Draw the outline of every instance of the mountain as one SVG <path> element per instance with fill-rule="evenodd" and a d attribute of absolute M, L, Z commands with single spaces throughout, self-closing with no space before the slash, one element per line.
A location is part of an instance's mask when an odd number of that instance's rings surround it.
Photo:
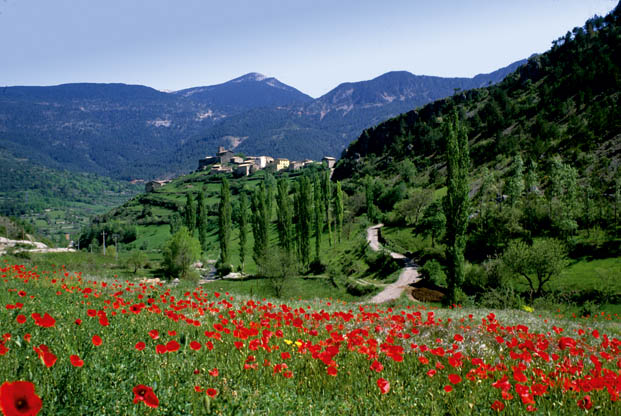
<path fill-rule="evenodd" d="M 553 47 L 547 53 L 531 57 L 529 61 L 496 85 L 461 92 L 400 115 L 365 131 L 347 147 L 336 167 L 333 177 L 337 179 L 356 178 L 368 175 L 375 177 L 396 175 L 401 163 L 406 160 L 413 162 L 417 170 L 428 172 L 430 181 L 442 174 L 444 167 L 445 134 L 443 121 L 449 113 L 457 111 L 467 126 L 470 143 L 470 152 L 473 168 L 488 167 L 490 171 L 501 171 L 508 161 L 517 154 L 547 170 L 553 156 L 560 155 L 584 176 L 592 175 L 608 181 L 621 160 L 621 70 L 619 65 L 621 53 L 619 21 L 621 14 L 618 9 L 607 16 L 591 18 L 583 28 L 576 28 L 565 36 L 553 42 Z M 604 187 L 603 192 L 610 195 L 611 189 Z"/>
<path fill-rule="evenodd" d="M 264 154 L 292 159 L 319 158 L 325 155 L 336 156 L 366 128 L 433 100 L 453 94 L 455 89 L 475 88 L 498 81 L 524 62 L 520 61 L 494 72 L 470 78 L 445 78 L 413 75 L 407 72 L 391 72 L 369 81 L 343 84 L 316 100 L 277 80 L 257 73 L 251 73 L 218 85 L 191 88 L 169 93 L 138 85 L 81 83 L 44 87 L 6 87 L 0 91 L 0 145 L 16 156 L 46 167 L 110 176 L 119 179 L 151 178 L 177 175 L 195 169 L 198 159 L 212 153 L 220 145 L 248 154 Z"/>
<path fill-rule="evenodd" d="M 228 109 L 232 112 L 239 112 L 259 107 L 273 107 L 307 103 L 313 101 L 311 97 L 294 88 L 282 83 L 275 78 L 256 73 L 250 73 L 222 84 L 210 86 L 189 88 L 172 93 L 215 108 Z"/>

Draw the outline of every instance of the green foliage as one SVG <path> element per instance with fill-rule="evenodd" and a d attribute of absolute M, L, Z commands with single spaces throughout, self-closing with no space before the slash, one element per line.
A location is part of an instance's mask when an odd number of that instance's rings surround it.
<path fill-rule="evenodd" d="M 544 285 L 550 281 L 554 277 L 558 276 L 567 265 L 567 250 L 559 240 L 546 238 L 535 240 L 532 247 L 519 240 L 515 240 L 510 243 L 502 258 L 505 265 L 512 273 L 525 279 L 528 283 L 532 300 L 533 296 L 538 297 L 542 295 L 544 291 Z"/>
<path fill-rule="evenodd" d="M 126 267 L 133 269 L 133 273 L 136 274 L 138 270 L 143 268 L 148 262 L 148 257 L 144 252 L 137 250 L 133 250 L 126 256 L 125 261 Z"/>
<path fill-rule="evenodd" d="M 432 247 L 435 247 L 436 242 L 443 234 L 446 224 L 446 217 L 442 209 L 440 202 L 436 201 L 427 206 L 423 213 L 423 217 L 421 223 L 421 230 L 423 234 L 431 236 Z"/>
<path fill-rule="evenodd" d="M 198 240 L 191 236 L 191 235 L 186 227 L 181 227 L 181 229 L 172 236 L 163 248 L 163 260 L 162 265 L 165 272 L 171 278 L 189 279 L 196 278 L 191 269 L 191 264 L 199 258 L 200 254 L 200 244 Z"/>
<path fill-rule="evenodd" d="M 425 262 L 423 266 L 419 270 L 420 274 L 427 280 L 433 284 L 442 287 L 446 287 L 446 275 L 441 265 L 438 261 L 434 260 L 430 260 Z"/>
<path fill-rule="evenodd" d="M 201 245 L 201 249 L 205 252 L 208 248 L 208 240 L 207 236 L 208 228 L 208 216 L 206 207 L 205 202 L 205 196 L 202 190 L 198 194 L 196 200 L 196 227 L 198 231 L 198 238 Z M 172 225 L 171 227 L 171 234 L 174 234 Z"/>
<path fill-rule="evenodd" d="M 446 232 L 448 273 L 447 278 L 448 294 L 445 301 L 449 304 L 456 303 L 456 292 L 464 282 L 464 253 L 466 245 L 466 233 L 469 215 L 469 199 L 468 195 L 469 185 L 469 175 L 470 163 L 468 145 L 468 137 L 464 127 L 460 123 L 456 113 L 446 125 L 446 132 L 447 142 L 446 147 L 447 169 L 447 194 L 443 201 L 444 212 L 446 217 Z"/>
<path fill-rule="evenodd" d="M 293 226 L 292 220 L 293 216 L 293 212 L 291 200 L 289 196 L 289 182 L 284 178 L 280 178 L 277 183 L 277 229 L 279 242 L 279 246 L 288 254 L 292 254 L 294 249 Z"/>
<path fill-rule="evenodd" d="M 253 259 L 260 269 L 267 259 L 269 247 L 268 230 L 269 223 L 267 210 L 265 184 L 262 182 L 255 190 L 252 196 L 251 207 L 252 205 L 252 219 L 251 221 L 254 240 L 253 255 Z"/>
<path fill-rule="evenodd" d="M 244 269 L 246 260 L 247 240 L 248 214 L 248 201 L 247 197 L 245 193 L 240 195 L 239 214 L 239 222 L 239 243 L 241 270 L 243 273 Z"/>
<path fill-rule="evenodd" d="M 230 264 L 230 246 L 232 213 L 229 184 L 227 179 L 223 178 L 221 186 L 220 201 L 218 212 L 218 237 L 220 248 L 219 264 L 224 265 Z"/>
<path fill-rule="evenodd" d="M 315 244 L 315 260 L 320 261 L 319 254 L 320 256 L 321 239 L 323 231 L 323 206 L 322 190 L 320 184 L 319 178 L 315 175 L 313 186 L 313 202 L 314 214 L 313 221 Z"/>
<path fill-rule="evenodd" d="M 184 221 L 185 225 L 190 233 L 193 234 L 194 230 L 196 227 L 196 210 L 191 193 L 186 193 L 186 202 L 184 212 Z"/>
<path fill-rule="evenodd" d="M 335 223 L 335 232 L 339 243 L 341 242 L 343 226 L 344 214 L 344 207 L 343 194 L 341 184 L 338 180 L 336 186 L 334 201 Z"/>
<path fill-rule="evenodd" d="M 296 235 L 298 254 L 302 268 L 306 268 L 310 260 L 310 244 L 312 220 L 312 188 L 310 180 L 307 176 L 302 176 L 296 185 L 295 203 L 296 221 Z"/>

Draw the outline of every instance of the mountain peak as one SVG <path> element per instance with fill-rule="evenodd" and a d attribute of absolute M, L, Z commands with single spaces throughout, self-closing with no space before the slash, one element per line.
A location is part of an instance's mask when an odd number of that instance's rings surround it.
<path fill-rule="evenodd" d="M 229 82 L 241 82 L 254 81 L 259 82 L 269 78 L 268 77 L 260 73 L 255 72 L 251 72 L 240 77 L 234 79 Z"/>

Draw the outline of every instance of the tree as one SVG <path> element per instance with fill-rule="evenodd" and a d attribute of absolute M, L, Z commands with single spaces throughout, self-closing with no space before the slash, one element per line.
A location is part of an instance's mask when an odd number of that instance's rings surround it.
<path fill-rule="evenodd" d="M 219 265 L 222 267 L 226 267 L 230 265 L 230 245 L 231 223 L 231 209 L 229 184 L 227 178 L 222 178 L 220 201 L 218 214 L 219 224 L 219 230 L 218 235 L 219 239 L 220 251 Z"/>
<path fill-rule="evenodd" d="M 198 194 L 196 202 L 196 226 L 198 230 L 198 237 L 202 250 L 205 251 L 207 250 L 207 227 L 208 221 L 207 212 L 205 204 L 204 192 L 201 190 Z"/>
<path fill-rule="evenodd" d="M 408 225 L 415 227 L 418 225 L 420 215 L 422 214 L 424 210 L 431 202 L 433 198 L 433 192 L 428 189 L 417 188 L 410 193 L 409 197 L 399 202 L 395 205 L 395 209 L 399 215 L 405 222 Z"/>
<path fill-rule="evenodd" d="M 251 204 L 252 210 L 252 230 L 254 239 L 253 258 L 258 267 L 262 268 L 267 257 L 268 245 L 268 225 L 266 199 L 265 186 L 262 182 L 255 190 L 252 196 Z"/>
<path fill-rule="evenodd" d="M 126 260 L 126 266 L 129 268 L 133 268 L 133 273 L 136 274 L 138 269 L 144 267 L 148 261 L 148 259 L 145 253 L 139 250 L 132 250 L 129 254 Z"/>
<path fill-rule="evenodd" d="M 190 270 L 190 265 L 200 257 L 200 244 L 198 240 L 191 236 L 187 227 L 183 226 L 168 240 L 163 249 L 163 268 L 168 276 L 175 278 L 177 277 L 182 279 L 192 277 Z"/>
<path fill-rule="evenodd" d="M 274 294 L 277 298 L 281 297 L 295 271 L 295 262 L 293 257 L 283 249 L 279 247 L 275 249 L 273 253 L 265 261 L 262 273 L 265 277 L 269 279 L 269 284 L 274 292 Z"/>
<path fill-rule="evenodd" d="M 344 213 L 344 206 L 343 195 L 340 180 L 336 184 L 336 188 L 334 201 L 335 221 L 335 231 L 339 244 L 341 241 L 342 231 L 343 227 Z"/>
<path fill-rule="evenodd" d="M 289 195 L 289 186 L 288 181 L 284 178 L 280 178 L 277 183 L 277 229 L 279 240 L 279 245 L 289 256 L 292 252 L 293 246 L 293 231 L 292 218 L 293 214 L 292 210 L 291 201 Z"/>
<path fill-rule="evenodd" d="M 186 196 L 186 203 L 184 213 L 185 225 L 190 233 L 192 235 L 196 225 L 196 211 L 194 205 L 193 200 L 189 192 Z"/>
<path fill-rule="evenodd" d="M 315 261 L 319 263 L 320 261 L 320 250 L 322 233 L 323 223 L 322 225 L 323 216 L 322 209 L 323 205 L 322 200 L 321 189 L 319 179 L 315 175 L 314 186 L 313 185 L 314 193 L 313 198 L 314 214 L 314 218 L 313 223 L 314 227 L 315 247 Z"/>
<path fill-rule="evenodd" d="M 466 234 L 469 215 L 469 204 L 468 195 L 469 187 L 468 180 L 469 164 L 468 137 L 464 126 L 459 121 L 455 111 L 446 124 L 445 131 L 447 140 L 446 147 L 447 171 L 447 194 L 444 198 L 443 203 L 446 220 L 446 234 L 448 271 L 447 276 L 448 295 L 445 300 L 449 304 L 456 303 L 458 290 L 463 283 L 465 275 L 464 253 L 466 244 Z"/>
<path fill-rule="evenodd" d="M 328 240 L 331 247 L 333 245 L 332 222 L 331 204 L 332 194 L 332 189 L 330 177 L 330 170 L 327 169 L 323 171 L 321 178 L 321 193 L 323 205 L 323 209 L 325 216 L 325 223 L 327 227 L 328 231 Z"/>
<path fill-rule="evenodd" d="M 248 201 L 245 193 L 240 194 L 239 219 L 240 259 L 242 273 L 244 271 L 246 255 L 247 234 L 248 212 Z"/>
<path fill-rule="evenodd" d="M 435 243 L 442 234 L 446 225 L 446 218 L 439 202 L 435 201 L 428 205 L 423 214 L 423 217 L 421 222 L 421 226 L 425 235 L 430 235 L 432 240 L 432 248 L 435 247 Z"/>
<path fill-rule="evenodd" d="M 562 162 L 561 158 L 557 156 L 552 159 L 551 163 L 550 176 L 547 193 L 550 217 L 554 225 L 560 232 L 563 237 L 566 238 L 577 230 L 577 223 L 575 219 L 577 200 L 577 173 L 576 169 Z"/>
<path fill-rule="evenodd" d="M 302 176 L 297 185 L 295 201 L 296 220 L 296 232 L 298 253 L 302 267 L 305 268 L 309 264 L 310 254 L 310 242 L 312 218 L 311 210 L 312 208 L 312 193 L 310 179 L 306 176 Z"/>
<path fill-rule="evenodd" d="M 171 235 L 176 233 L 179 230 L 183 223 L 183 221 L 179 213 L 175 212 L 170 216 L 169 221 L 169 230 Z"/>
<path fill-rule="evenodd" d="M 511 175 L 507 180 L 505 186 L 505 192 L 508 197 L 508 201 L 511 206 L 515 206 L 521 198 L 525 186 L 524 182 L 523 167 L 523 161 L 520 155 L 518 154 L 515 159 L 513 165 Z"/>
<path fill-rule="evenodd" d="M 503 262 L 511 272 L 524 278 L 529 285 L 531 302 L 532 302 L 533 296 L 538 297 L 543 295 L 544 285 L 561 272 L 567 265 L 567 252 L 565 246 L 559 240 L 548 238 L 534 240 L 533 246 L 529 246 L 521 240 L 513 240 L 506 249 L 502 257 Z"/>
<path fill-rule="evenodd" d="M 367 216 L 368 220 L 372 223 L 376 223 L 379 218 L 379 211 L 375 203 L 375 198 L 373 190 L 373 182 L 371 178 L 367 177 L 365 181 L 365 192 L 367 211 Z"/>

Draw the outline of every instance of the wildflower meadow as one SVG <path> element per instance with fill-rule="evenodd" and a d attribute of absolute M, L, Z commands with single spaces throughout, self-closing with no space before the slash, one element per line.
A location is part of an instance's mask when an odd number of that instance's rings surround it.
<path fill-rule="evenodd" d="M 5 263 L 0 268 L 0 384 L 0 408 L 4 415 L 233 414 L 484 414 L 620 414 L 621 372 L 621 327 L 618 315 L 601 315 L 587 317 L 538 315 L 537 311 L 492 311 L 477 309 L 437 309 L 421 304 L 395 308 L 379 305 L 350 304 L 334 300 L 291 301 L 285 302 L 236 296 L 211 290 L 209 284 L 199 287 L 141 283 L 116 279 L 92 279 L 58 265 L 54 270 L 27 269 L 23 266 Z"/>

